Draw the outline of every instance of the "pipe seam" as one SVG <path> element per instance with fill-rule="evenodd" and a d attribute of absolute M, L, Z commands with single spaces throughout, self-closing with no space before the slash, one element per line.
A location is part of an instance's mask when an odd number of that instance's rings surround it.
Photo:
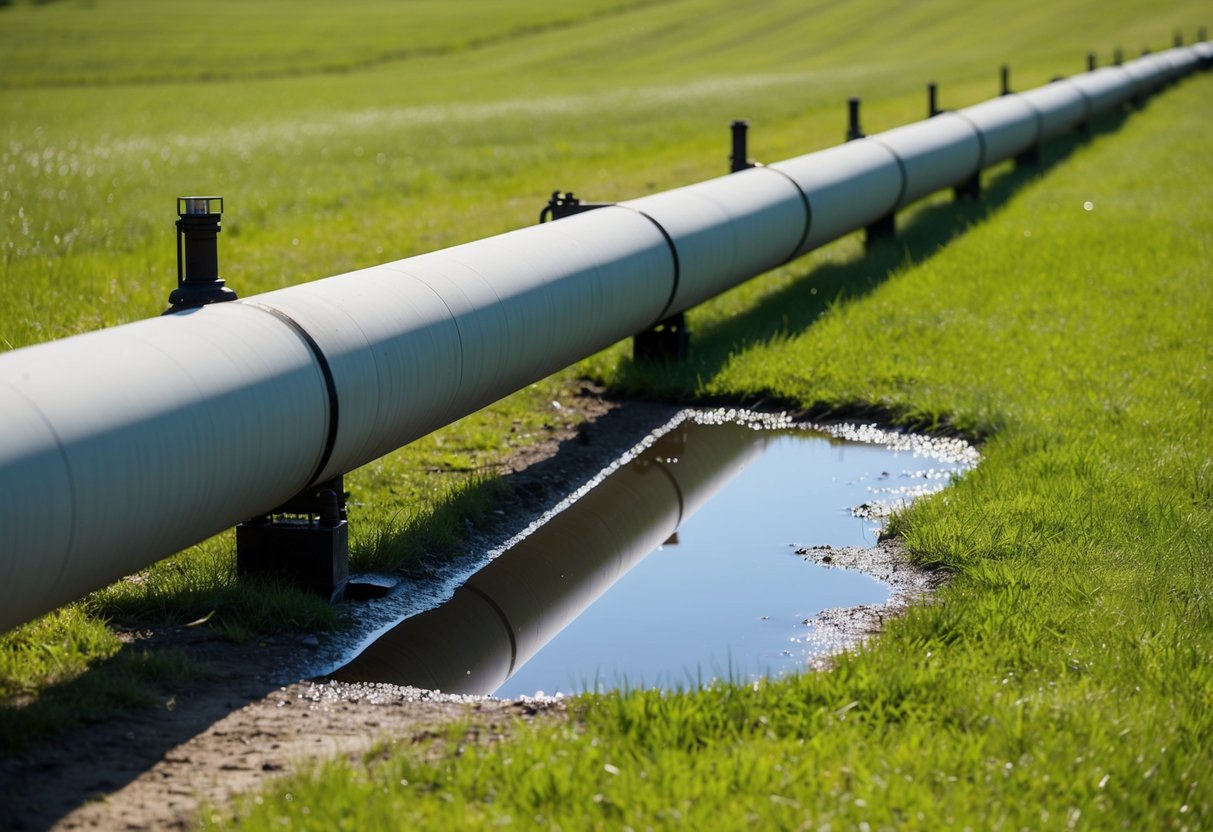
<path fill-rule="evenodd" d="M 1078 91 L 1083 100 L 1084 117 L 1080 121 L 1077 126 L 1081 127 L 1087 125 L 1096 115 L 1091 97 L 1086 92 L 1081 85 L 1075 83 L 1069 79 L 1062 79 L 1059 83 L 1067 83 L 1072 87 Z"/>
<path fill-rule="evenodd" d="M 652 466 L 661 472 L 668 481 L 676 497 L 678 509 L 678 519 L 675 525 L 676 531 L 681 525 L 686 514 L 684 497 L 678 482 L 671 472 L 663 465 L 658 463 Z"/>
<path fill-rule="evenodd" d="M 1030 108 L 1035 117 L 1036 131 L 1035 137 L 1028 149 L 1034 148 L 1038 148 L 1041 144 L 1044 127 L 1044 122 L 1043 115 L 1040 110 L 1031 100 L 1026 98 L 1019 94 L 1015 94 L 1018 98 Z"/>
<path fill-rule="evenodd" d="M 637 208 L 623 204 L 617 204 L 617 207 L 621 207 L 631 211 L 643 217 L 654 225 L 660 233 L 668 246 L 672 259 L 673 270 L 671 291 L 661 312 L 651 326 L 655 326 L 666 320 L 677 296 L 680 286 L 681 270 L 679 257 L 676 245 L 672 237 L 662 225 L 651 215 Z"/>
<path fill-rule="evenodd" d="M 985 170 L 987 158 L 987 144 L 984 132 L 969 116 L 962 112 L 958 111 L 947 111 L 959 117 L 964 121 L 973 129 L 979 144 L 979 161 L 976 169 L 970 176 L 979 175 Z"/>
<path fill-rule="evenodd" d="M 319 459 L 314 469 L 308 478 L 308 487 L 317 483 L 317 478 L 328 464 L 337 441 L 338 431 L 339 397 L 333 372 L 327 358 L 318 343 L 304 327 L 287 314 L 273 307 L 249 300 L 239 300 L 237 303 L 266 312 L 287 326 L 302 340 L 315 359 L 316 365 L 322 376 L 326 390 L 329 413 L 328 426 L 323 448 Z"/>
<path fill-rule="evenodd" d="M 900 155 L 889 145 L 885 142 L 870 136 L 868 136 L 860 141 L 869 141 L 885 149 L 893 158 L 897 166 L 900 178 L 900 188 L 896 199 L 890 209 L 889 214 L 894 214 L 899 208 L 903 207 L 902 202 L 908 187 L 908 173 L 904 162 Z"/>
<path fill-rule="evenodd" d="M 801 256 L 801 249 L 805 244 L 811 231 L 812 217 L 812 210 L 809 198 L 805 191 L 793 177 L 780 169 L 763 166 L 758 166 L 762 169 L 771 171 L 780 175 L 790 182 L 796 190 L 801 198 L 805 211 L 805 218 L 804 229 L 799 239 L 789 255 L 781 262 L 785 264 Z"/>
<path fill-rule="evenodd" d="M 27 403 L 30 409 L 46 427 L 48 433 L 52 436 L 67 479 L 69 503 L 70 507 L 69 513 L 71 520 L 68 525 L 68 536 L 63 551 L 65 555 L 54 583 L 58 584 L 72 559 L 68 556 L 73 550 L 76 537 L 76 510 L 78 502 L 76 479 L 73 473 L 69 455 L 58 430 L 39 405 L 20 390 L 8 383 L 0 381 L 5 388 Z"/>

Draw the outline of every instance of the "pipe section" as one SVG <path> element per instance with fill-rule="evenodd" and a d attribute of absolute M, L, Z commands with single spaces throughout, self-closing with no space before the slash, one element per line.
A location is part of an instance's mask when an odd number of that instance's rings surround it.
<path fill-rule="evenodd" d="M 641 212 L 664 229 L 674 244 L 681 276 L 668 307 L 648 323 L 654 323 L 700 303 L 737 284 L 737 274 L 759 274 L 788 261 L 797 254 L 809 223 L 807 200 L 795 180 L 763 167 L 756 167 L 697 184 L 621 203 L 625 207 Z"/>
<path fill-rule="evenodd" d="M 798 256 L 886 216 L 893 211 L 901 195 L 904 181 L 898 158 L 887 146 L 861 139 L 832 148 L 770 165 L 793 180 L 808 198 L 811 220 L 808 233 L 798 252 Z"/>
<path fill-rule="evenodd" d="M 5 428 L 0 433 L 0 532 L 3 542 L 0 620 L 5 628 L 34 617 L 234 525 L 249 515 L 250 507 L 272 508 L 301 490 L 314 476 L 330 425 L 329 396 L 313 353 L 297 334 L 257 308 L 231 303 L 72 337 L 0 356 L 0 395 Z"/>
<path fill-rule="evenodd" d="M 1131 97 L 1134 84 L 1132 76 L 1124 67 L 1108 66 L 1073 78 L 1072 82 L 1079 90 L 1086 100 L 1088 108 L 1087 118 L 1107 112 L 1127 102 Z"/>
<path fill-rule="evenodd" d="M 1089 117 L 1088 101 L 1078 86 L 1067 80 L 1063 79 L 1018 95 L 1037 111 L 1039 123 L 1038 143 L 1044 143 L 1070 130 Z"/>
<path fill-rule="evenodd" d="M 12 627 L 248 518 L 271 510 L 315 482 L 347 472 L 559 369 L 827 242 L 892 216 L 896 210 L 1161 87 L 1213 60 L 1213 44 L 1203 43 L 1153 54 L 807 155 L 452 248 L 233 302 L 217 304 L 0 354 L 0 630 Z"/>
<path fill-rule="evenodd" d="M 328 358 L 340 404 L 336 441 L 329 461 L 316 478 L 318 482 L 356 468 L 500 398 L 651 324 L 670 299 L 675 270 L 673 255 L 658 226 L 637 212 L 610 207 L 444 250 L 257 296 L 249 301 L 284 314 L 308 331 Z"/>
<path fill-rule="evenodd" d="M 895 208 L 901 208 L 929 194 L 967 179 L 978 171 L 982 155 L 982 136 L 971 121 L 952 113 L 942 113 L 928 120 L 907 125 L 868 137 L 865 141 L 876 143 L 888 148 L 898 160 L 902 175 L 902 186 Z"/>
<path fill-rule="evenodd" d="M 1036 146 L 1040 140 L 1041 120 L 1038 111 L 1027 100 L 1017 95 L 1003 96 L 957 111 L 957 115 L 969 121 L 982 137 L 982 150 L 979 168 L 983 170 L 988 167 L 1014 157 Z"/>

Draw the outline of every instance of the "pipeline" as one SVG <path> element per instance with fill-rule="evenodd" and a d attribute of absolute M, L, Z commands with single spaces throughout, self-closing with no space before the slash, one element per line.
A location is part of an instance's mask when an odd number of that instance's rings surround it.
<path fill-rule="evenodd" d="M 1141 99 L 1213 60 L 1213 42 L 1170 49 L 849 142 L 844 145 L 455 247 L 236 301 L 216 304 L 4 353 L 0 363 L 0 631 L 27 621 L 249 518 L 270 511 L 309 486 L 355 469 L 588 355 L 852 231 L 875 223 L 929 193 L 952 186 L 1119 106 Z"/>

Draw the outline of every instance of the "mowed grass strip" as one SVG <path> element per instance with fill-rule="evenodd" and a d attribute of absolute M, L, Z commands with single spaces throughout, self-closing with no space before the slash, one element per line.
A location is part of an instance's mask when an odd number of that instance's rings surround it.
<path fill-rule="evenodd" d="M 1213 392 L 1209 370 L 1213 356 L 1213 216 L 1205 200 L 1213 178 L 1208 142 L 1213 77 L 1201 76 L 1155 100 L 1114 133 L 1096 137 L 947 246 L 897 270 L 861 297 L 834 304 L 809 326 L 788 328 L 779 314 L 751 320 L 746 344 L 697 388 L 700 393 L 744 397 L 773 394 L 806 406 L 878 403 L 904 415 L 992 431 L 982 465 L 946 492 L 919 503 L 894 524 L 920 561 L 953 573 L 948 587 L 829 671 L 777 681 L 672 694 L 637 691 L 580 699 L 571 720 L 509 728 L 506 738 L 455 732 L 436 745 L 402 746 L 358 764 L 340 761 L 283 781 L 235 810 L 202 819 L 213 828 L 472 828 L 507 825 L 553 828 L 1207 828 L 1213 820 L 1209 751 L 1213 744 Z M 810 296 L 816 277 L 811 273 L 771 291 Z"/>
<path fill-rule="evenodd" d="M 467 52 L 492 44 L 523 40 L 537 33 L 558 30 L 651 4 L 661 0 L 582 0 L 574 5 L 547 0 L 462 0 L 456 7 L 445 0 L 345 0 L 338 10 L 328 3 L 305 0 L 269 0 L 199 4 L 182 0 L 132 0 L 87 2 L 0 2 L 0 49 L 6 56 L 0 87 L 110 86 L 127 83 L 167 83 L 343 73 L 421 56 Z M 56 60 L 47 62 L 48 51 Z"/>

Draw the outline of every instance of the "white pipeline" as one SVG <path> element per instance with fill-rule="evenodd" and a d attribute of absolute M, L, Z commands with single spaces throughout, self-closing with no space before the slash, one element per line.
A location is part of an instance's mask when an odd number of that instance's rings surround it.
<path fill-rule="evenodd" d="M 217 304 L 0 354 L 0 630 L 22 623 L 250 517 L 270 511 L 311 484 L 348 472 L 628 336 L 856 229 L 872 224 L 925 195 L 953 185 L 1127 102 L 1148 94 L 1213 59 L 1213 44 L 1176 48 L 894 129 L 830 149 L 464 245 L 233 302 Z"/>

